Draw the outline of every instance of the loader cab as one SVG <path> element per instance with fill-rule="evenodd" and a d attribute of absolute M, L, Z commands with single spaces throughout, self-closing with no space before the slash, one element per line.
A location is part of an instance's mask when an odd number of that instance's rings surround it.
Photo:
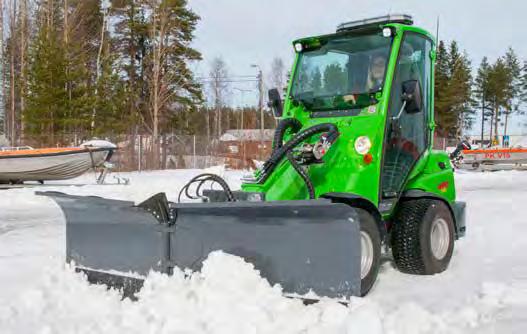
<path fill-rule="evenodd" d="M 335 34 L 306 38 L 294 42 L 294 48 L 298 55 L 293 78 L 289 92 L 289 111 L 297 106 L 304 111 L 291 115 L 298 119 L 305 117 L 311 119 L 334 117 L 331 121 L 342 123 L 344 118 L 357 125 L 350 136 L 370 126 L 366 133 L 374 144 L 371 153 L 377 169 L 365 178 L 375 177 L 379 178 L 375 192 L 366 194 L 372 202 L 379 204 L 385 201 L 396 200 L 402 192 L 411 172 L 418 161 L 431 146 L 433 126 L 433 90 L 434 42 L 432 36 L 424 30 L 414 27 L 411 17 L 404 15 L 393 15 L 369 20 L 357 21 L 340 25 Z"/>
<path fill-rule="evenodd" d="M 341 24 L 334 34 L 298 39 L 292 43 L 297 55 L 284 103 L 277 90 L 270 95 L 270 106 L 275 109 L 275 114 L 297 131 L 303 131 L 318 126 L 330 124 L 338 130 L 338 138 L 330 150 L 319 136 L 311 136 L 291 152 L 297 155 L 297 161 L 304 166 L 307 173 L 303 178 L 298 176 L 294 168 L 283 159 L 274 157 L 270 160 L 278 166 L 269 180 L 260 177 L 261 173 L 256 173 L 255 181 L 250 180 L 242 187 L 246 191 L 265 193 L 266 200 L 299 199 L 323 197 L 329 194 L 346 194 L 363 198 L 380 211 L 384 217 L 390 214 L 406 188 L 422 171 L 431 152 L 434 125 L 433 112 L 433 74 L 435 53 L 433 37 L 423 29 L 414 26 L 411 17 L 404 15 L 391 15 L 383 17 Z M 308 157 L 312 149 L 321 147 L 324 152 L 322 159 Z M 293 139 L 294 133 L 284 130 L 281 136 L 283 144 Z M 308 195 L 303 180 L 308 178 L 315 196 Z M 313 151 L 313 155 L 321 155 Z"/>

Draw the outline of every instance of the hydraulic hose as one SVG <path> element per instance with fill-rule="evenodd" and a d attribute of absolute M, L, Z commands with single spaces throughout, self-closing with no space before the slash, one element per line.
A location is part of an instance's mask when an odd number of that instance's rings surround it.
<path fill-rule="evenodd" d="M 286 155 L 288 160 L 291 164 L 292 166 L 299 175 L 303 180 L 308 190 L 309 198 L 310 199 L 315 199 L 315 190 L 312 182 L 309 176 L 299 163 L 295 160 L 291 152 L 287 152 Z"/>
<path fill-rule="evenodd" d="M 336 126 L 331 123 L 322 123 L 309 128 L 297 134 L 284 145 L 276 149 L 271 156 L 266 162 L 263 167 L 259 178 L 258 183 L 264 183 L 276 167 L 285 156 L 297 146 L 307 139 L 317 134 L 327 132 L 327 140 L 331 145 L 336 140 L 339 134 Z M 282 143 L 281 139 L 277 144 Z"/>
<path fill-rule="evenodd" d="M 283 146 L 283 139 L 285 134 L 289 129 L 293 134 L 297 133 L 301 129 L 302 125 L 297 119 L 293 118 L 282 119 L 278 125 L 275 132 L 273 140 L 273 153 L 279 149 Z M 303 180 L 308 190 L 310 200 L 315 198 L 315 190 L 312 182 L 307 174 L 300 164 L 295 160 L 291 152 L 290 151 L 286 153 L 287 159 L 295 170 Z"/>
<path fill-rule="evenodd" d="M 288 129 L 291 129 L 291 133 L 297 133 L 301 129 L 302 125 L 297 119 L 293 118 L 282 119 L 278 125 L 275 131 L 273 142 L 273 153 L 278 149 L 283 146 L 283 138 Z"/>
<path fill-rule="evenodd" d="M 220 185 L 224 192 L 228 202 L 232 202 L 236 201 L 234 195 L 231 190 L 226 181 L 219 176 L 214 174 L 207 174 L 209 173 L 199 175 L 190 180 L 180 191 L 178 198 L 178 202 L 181 202 L 181 198 L 183 194 L 190 199 L 198 199 L 203 197 L 201 193 L 201 189 L 206 182 L 216 183 Z M 195 184 L 197 185 L 194 191 L 195 195 L 190 195 L 190 187 Z"/>
<path fill-rule="evenodd" d="M 291 152 L 293 149 L 307 139 L 317 134 L 326 132 L 327 136 L 326 140 L 331 144 L 336 140 L 339 134 L 336 125 L 329 123 L 319 124 L 298 133 L 301 127 L 301 123 L 295 119 L 286 119 L 281 121 L 276 130 L 273 143 L 273 152 L 270 158 L 264 165 L 258 182 L 263 183 L 269 176 L 283 158 L 286 157 L 296 171 L 303 180 L 307 187 L 310 199 L 315 199 L 315 189 L 309 176 L 299 163 L 295 160 Z M 201 174 L 189 181 L 181 190 L 178 197 L 178 202 L 181 202 L 181 197 L 183 194 L 190 199 L 197 199 L 202 198 L 201 189 L 205 183 L 210 182 L 219 184 L 225 193 L 227 201 L 236 201 L 234 195 L 226 182 L 219 176 L 212 174 Z M 296 135 L 284 145 L 283 138 L 289 128 Z M 192 185 L 196 185 L 193 196 L 189 191 Z"/>

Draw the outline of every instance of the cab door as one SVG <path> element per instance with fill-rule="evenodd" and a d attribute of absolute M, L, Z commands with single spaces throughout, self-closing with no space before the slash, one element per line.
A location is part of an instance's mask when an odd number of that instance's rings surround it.
<path fill-rule="evenodd" d="M 387 120 L 383 162 L 381 176 L 381 203 L 394 203 L 390 199 L 397 199 L 401 192 L 413 167 L 426 150 L 431 137 L 431 129 L 427 127 L 428 119 L 431 111 L 430 98 L 432 91 L 432 61 L 431 57 L 432 43 L 427 37 L 417 33 L 406 32 L 403 38 L 399 52 L 394 79 L 390 95 L 390 101 Z M 403 85 L 412 80 L 418 80 L 422 99 L 420 112 L 410 113 L 403 109 Z M 381 211 L 387 211 L 391 209 L 392 205 L 388 205 L 384 210 L 381 206 Z"/>

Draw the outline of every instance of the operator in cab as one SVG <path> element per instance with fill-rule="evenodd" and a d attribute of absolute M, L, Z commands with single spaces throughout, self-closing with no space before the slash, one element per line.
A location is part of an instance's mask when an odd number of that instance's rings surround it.
<path fill-rule="evenodd" d="M 382 87 L 385 73 L 386 65 L 386 57 L 378 52 L 377 54 L 373 55 L 370 63 L 370 67 L 368 75 L 367 86 L 365 92 L 375 92 L 379 91 Z"/>

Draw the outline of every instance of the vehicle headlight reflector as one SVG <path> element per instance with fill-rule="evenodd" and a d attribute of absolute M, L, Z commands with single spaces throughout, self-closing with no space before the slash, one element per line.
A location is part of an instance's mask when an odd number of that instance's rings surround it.
<path fill-rule="evenodd" d="M 357 153 L 363 155 L 367 154 L 370 150 L 372 145 L 371 140 L 366 136 L 362 136 L 357 138 L 355 142 L 354 147 Z"/>
<path fill-rule="evenodd" d="M 303 47 L 302 43 L 297 43 L 294 45 L 295 51 L 299 53 L 303 51 Z"/>

